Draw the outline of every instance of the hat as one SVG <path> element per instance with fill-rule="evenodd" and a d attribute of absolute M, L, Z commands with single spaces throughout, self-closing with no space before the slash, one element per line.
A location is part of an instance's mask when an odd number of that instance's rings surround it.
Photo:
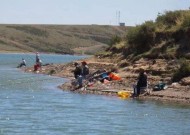
<path fill-rule="evenodd" d="M 84 65 L 87 65 L 86 61 L 84 61 L 80 62 Z"/>

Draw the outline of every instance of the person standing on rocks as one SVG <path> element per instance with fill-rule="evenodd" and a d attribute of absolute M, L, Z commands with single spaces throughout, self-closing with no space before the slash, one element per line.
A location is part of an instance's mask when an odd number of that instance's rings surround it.
<path fill-rule="evenodd" d="M 36 63 L 37 65 L 40 61 L 39 54 L 40 53 L 36 52 Z"/>
<path fill-rule="evenodd" d="M 38 52 L 36 52 L 36 64 L 34 66 L 34 71 L 37 71 L 40 67 L 41 69 L 42 64 L 42 60 L 41 60 Z"/>

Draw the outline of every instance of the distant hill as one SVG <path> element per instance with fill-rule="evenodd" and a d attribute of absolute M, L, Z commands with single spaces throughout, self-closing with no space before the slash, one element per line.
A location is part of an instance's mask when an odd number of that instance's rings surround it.
<path fill-rule="evenodd" d="M 0 48 L 1 52 L 33 52 L 37 51 L 42 52 L 59 53 L 64 54 L 71 54 L 75 53 L 92 54 L 104 49 L 110 44 L 110 40 L 113 36 L 118 35 L 122 37 L 126 34 L 128 27 L 111 26 L 89 25 L 5 25 L 1 24 L 0 27 Z"/>

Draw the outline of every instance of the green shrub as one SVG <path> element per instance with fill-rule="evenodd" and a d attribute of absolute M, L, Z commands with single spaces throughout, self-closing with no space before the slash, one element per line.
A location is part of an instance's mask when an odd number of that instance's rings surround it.
<path fill-rule="evenodd" d="M 8 26 L 6 27 L 11 28 L 25 32 L 33 35 L 44 37 L 48 37 L 48 32 L 44 30 L 29 26 L 23 26 L 25 25 L 21 26 Z"/>
<path fill-rule="evenodd" d="M 182 78 L 190 76 L 190 64 L 185 61 L 181 63 L 180 67 L 173 75 L 172 80 L 173 82 L 177 82 L 181 80 Z"/>
<path fill-rule="evenodd" d="M 57 70 L 53 69 L 51 70 L 50 70 L 48 74 L 51 75 L 56 73 L 56 71 Z"/>
<path fill-rule="evenodd" d="M 186 29 L 190 27 L 190 14 L 186 16 L 185 17 L 181 26 L 183 28 L 181 29 Z"/>
<path fill-rule="evenodd" d="M 129 31 L 126 38 L 127 38 L 128 43 L 129 43 L 131 48 L 133 49 L 134 53 L 139 54 L 149 50 L 152 46 L 154 44 L 155 36 L 155 25 L 152 21 L 148 21 L 141 25 L 135 27 L 129 30 Z"/>
<path fill-rule="evenodd" d="M 2 40 L 0 40 L 0 44 L 8 44 Z"/>
<path fill-rule="evenodd" d="M 156 18 L 156 23 L 160 26 L 166 26 L 167 29 L 168 27 L 168 29 L 172 27 L 173 26 L 178 25 L 176 24 L 180 23 L 180 19 L 181 21 L 183 17 L 183 15 L 182 11 L 178 10 L 179 11 L 166 11 L 165 14 L 158 15 L 157 20 Z"/>
<path fill-rule="evenodd" d="M 111 38 L 110 43 L 111 46 L 115 44 L 120 43 L 122 40 L 122 38 L 116 35 L 115 36 Z"/>

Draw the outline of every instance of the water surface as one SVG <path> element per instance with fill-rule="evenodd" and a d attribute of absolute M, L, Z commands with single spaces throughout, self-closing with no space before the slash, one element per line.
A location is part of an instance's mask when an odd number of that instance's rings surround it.
<path fill-rule="evenodd" d="M 25 56 L 25 58 L 31 66 L 35 60 L 34 55 L 20 54 L 1 54 L 0 59 L 1 62 L 0 67 L 0 135 L 77 135 L 150 135 L 190 135 L 190 107 L 176 104 L 137 100 L 122 100 L 116 97 L 109 97 L 97 95 L 83 95 L 61 90 L 56 87 L 67 80 L 60 78 L 43 75 L 24 73 L 15 67 L 20 59 Z M 51 63 L 69 62 L 78 59 L 83 58 L 78 56 L 62 55 L 42 55 L 43 61 Z"/>

